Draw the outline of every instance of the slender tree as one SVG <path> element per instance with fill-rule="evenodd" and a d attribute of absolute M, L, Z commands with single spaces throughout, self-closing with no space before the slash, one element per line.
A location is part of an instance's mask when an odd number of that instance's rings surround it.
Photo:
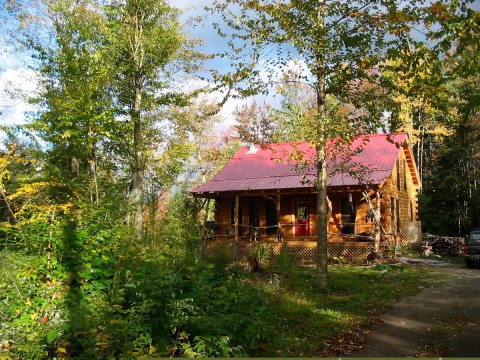
<path fill-rule="evenodd" d="M 27 1 L 9 2 L 10 20 L 16 17 L 20 30 L 13 34 L 18 42 L 28 49 L 33 59 L 31 66 L 37 72 L 38 92 L 32 100 L 39 110 L 26 127 L 33 131 L 49 144 L 48 153 L 48 163 L 56 180 L 60 182 L 70 181 L 71 189 L 78 194 L 88 195 L 92 202 L 98 203 L 97 161 L 98 149 L 112 122 L 110 107 L 111 102 L 106 92 L 108 81 L 108 67 L 100 53 L 100 37 L 98 30 L 103 22 L 98 6 L 90 0 L 76 1 L 53 1 L 33 2 Z"/>
<path fill-rule="evenodd" d="M 154 110 L 171 105 L 186 103 L 186 97 L 179 89 L 175 89 L 173 75 L 177 76 L 180 71 L 191 71 L 192 59 L 196 56 L 191 49 L 191 44 L 183 34 L 178 11 L 163 0 L 111 0 L 106 7 L 108 30 L 107 35 L 108 41 L 106 45 L 109 49 L 108 57 L 117 70 L 112 89 L 119 117 L 124 117 L 117 129 L 117 138 L 127 135 L 123 150 L 129 162 L 131 177 L 129 200 L 137 240 L 141 239 L 143 226 L 143 189 L 146 158 L 153 145 L 145 138 L 152 129 L 157 119 L 152 114 Z"/>

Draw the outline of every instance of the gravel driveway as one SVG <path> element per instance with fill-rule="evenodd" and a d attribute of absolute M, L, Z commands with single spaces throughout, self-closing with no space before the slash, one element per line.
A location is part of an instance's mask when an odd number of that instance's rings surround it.
<path fill-rule="evenodd" d="M 360 334 L 363 339 L 363 346 L 359 350 L 351 352 L 347 357 L 480 357 L 480 268 L 469 269 L 454 265 L 446 266 L 432 266 L 432 271 L 439 275 L 439 280 L 432 286 L 428 286 L 415 296 L 403 299 L 394 305 L 394 307 L 381 317 L 380 324 L 371 326 L 361 329 Z M 431 264 L 420 263 L 412 266 L 431 266 Z"/>

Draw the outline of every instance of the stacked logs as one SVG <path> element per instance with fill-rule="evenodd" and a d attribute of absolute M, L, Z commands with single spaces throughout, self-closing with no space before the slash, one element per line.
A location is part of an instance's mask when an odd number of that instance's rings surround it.
<path fill-rule="evenodd" d="M 454 256 L 463 255 L 463 247 L 465 240 L 463 237 L 450 237 L 427 234 L 425 238 L 425 247 L 431 247 L 432 252 L 437 255 Z"/>

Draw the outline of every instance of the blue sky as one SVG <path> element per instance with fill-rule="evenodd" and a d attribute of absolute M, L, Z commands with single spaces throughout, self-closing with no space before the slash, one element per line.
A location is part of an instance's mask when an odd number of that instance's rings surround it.
<path fill-rule="evenodd" d="M 26 97 L 34 92 L 36 88 L 35 73 L 27 68 L 30 60 L 27 56 L 16 53 L 7 44 L 5 28 L 0 28 L 0 124 L 6 125 L 25 123 L 27 113 L 35 109 L 25 101 Z M 190 37 L 203 39 L 204 44 L 201 49 L 207 53 L 214 53 L 224 49 L 224 41 L 217 36 L 211 24 L 213 20 L 212 15 L 208 15 L 206 22 L 197 24 L 193 27 L 189 25 L 186 29 Z M 212 0 L 171 0 L 170 3 L 175 6 L 187 12 L 181 17 L 186 20 L 189 17 L 201 15 L 205 15 L 204 6 L 211 4 Z M 231 114 L 235 107 L 244 103 L 245 101 L 232 99 L 226 103 L 220 115 L 225 119 L 218 128 L 222 129 L 232 124 L 232 118 Z M 216 60 L 208 62 L 207 66 L 218 70 L 227 69 L 228 63 L 224 60 Z M 199 83 L 191 86 L 200 86 L 204 84 Z M 16 94 L 16 97 L 11 97 L 12 93 Z M 222 95 L 218 94 L 218 98 Z"/>
<path fill-rule="evenodd" d="M 11 52 L 6 44 L 4 23 L 0 28 L 0 110 L 3 114 L 0 117 L 0 124 L 16 124 L 25 122 L 25 112 L 34 109 L 21 98 L 12 99 L 8 93 L 19 91 L 28 94 L 35 90 L 35 74 L 27 68 L 28 58 L 22 57 L 18 54 Z M 215 53 L 226 49 L 225 40 L 218 37 L 212 25 L 215 19 L 211 14 L 206 14 L 203 7 L 212 4 L 213 0 L 170 0 L 170 4 L 186 11 L 182 18 L 186 20 L 190 16 L 206 15 L 205 22 L 198 24 L 194 27 L 188 26 L 187 31 L 192 38 L 199 38 L 204 41 L 203 50 L 208 53 Z M 231 99 L 225 106 L 221 113 L 224 119 L 223 123 L 218 127 L 223 128 L 232 124 L 232 112 L 236 107 L 250 100 Z M 206 66 L 217 70 L 224 73 L 228 68 L 228 62 L 224 59 L 217 59 L 207 63 Z M 476 0 L 471 6 L 475 9 L 480 9 L 480 1 Z M 192 87 L 204 85 L 196 82 L 189 85 Z M 257 102 L 262 103 L 266 98 L 258 97 Z M 267 100 L 275 102 L 275 99 L 268 98 Z M 2 6 L 0 3 L 0 14 Z"/>

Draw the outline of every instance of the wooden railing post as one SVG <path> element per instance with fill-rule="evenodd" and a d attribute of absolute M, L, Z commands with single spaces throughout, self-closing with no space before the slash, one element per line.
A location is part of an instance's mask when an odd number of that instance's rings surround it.
<path fill-rule="evenodd" d="M 281 196 L 280 192 L 277 192 L 276 210 L 277 212 L 277 237 L 278 241 L 283 241 L 283 236 L 282 232 L 280 219 L 281 203 Z"/>
<path fill-rule="evenodd" d="M 234 240 L 237 241 L 239 240 L 239 225 L 238 221 L 239 217 L 239 197 L 237 194 L 235 197 L 235 208 L 234 227 Z"/>

